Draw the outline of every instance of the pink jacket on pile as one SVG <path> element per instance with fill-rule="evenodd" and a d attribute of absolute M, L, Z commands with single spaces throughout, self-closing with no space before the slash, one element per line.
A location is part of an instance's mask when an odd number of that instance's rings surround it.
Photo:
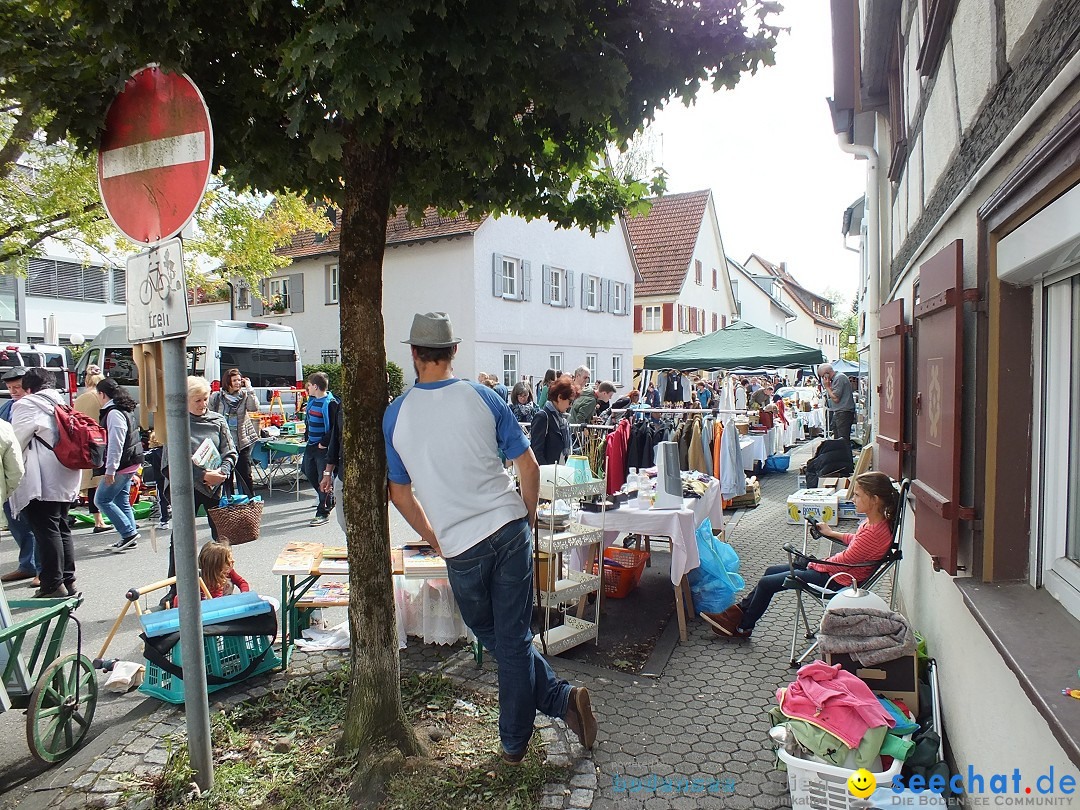
<path fill-rule="evenodd" d="M 796 679 L 790 686 L 777 690 L 777 700 L 784 715 L 794 719 L 804 720 L 834 735 L 851 748 L 857 748 L 868 729 L 882 726 L 893 727 L 896 721 L 884 708 L 865 683 L 855 675 L 843 670 L 839 664 L 830 666 L 818 660 L 802 667 L 798 672 Z"/>

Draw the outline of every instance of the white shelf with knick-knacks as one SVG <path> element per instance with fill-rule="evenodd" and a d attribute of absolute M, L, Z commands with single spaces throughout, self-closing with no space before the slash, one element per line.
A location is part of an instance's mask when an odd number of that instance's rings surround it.
<path fill-rule="evenodd" d="M 603 520 L 600 527 L 584 526 L 576 520 L 580 499 L 606 495 L 606 481 L 572 466 L 541 467 L 540 502 L 534 548 L 535 580 L 534 597 L 541 608 L 541 629 L 532 642 L 538 650 L 550 655 L 561 653 L 586 641 L 597 639 L 602 586 L 603 544 Z M 588 560 L 584 571 L 567 571 L 563 555 L 576 548 L 593 548 L 597 550 L 593 559 Z M 557 609 L 577 603 L 577 616 L 566 610 L 561 625 L 551 626 L 552 615 Z M 589 621 L 583 618 L 589 594 L 596 594 L 595 615 L 598 621 Z M 591 573 L 594 563 L 598 573 Z"/>

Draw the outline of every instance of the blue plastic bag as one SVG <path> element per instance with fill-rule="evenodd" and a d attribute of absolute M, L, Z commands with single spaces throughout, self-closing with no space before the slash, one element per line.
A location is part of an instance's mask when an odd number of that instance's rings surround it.
<path fill-rule="evenodd" d="M 739 558 L 732 546 L 716 538 L 712 532 L 711 521 L 707 518 L 695 532 L 701 565 L 687 574 L 696 613 L 721 613 L 736 602 L 736 593 L 745 587 L 745 580 L 738 572 L 740 565 Z"/>

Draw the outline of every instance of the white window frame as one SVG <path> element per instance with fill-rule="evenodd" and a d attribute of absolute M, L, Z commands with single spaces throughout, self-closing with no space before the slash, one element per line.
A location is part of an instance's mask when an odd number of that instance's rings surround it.
<path fill-rule="evenodd" d="M 600 310 L 600 280 L 597 276 L 585 274 L 584 279 L 583 302 L 583 306 L 586 310 L 595 312 Z"/>
<path fill-rule="evenodd" d="M 589 371 L 590 380 L 597 383 L 600 379 L 597 376 L 597 354 L 586 354 L 585 364 Z"/>
<path fill-rule="evenodd" d="M 622 355 L 613 355 L 612 360 L 612 377 L 611 382 L 616 385 L 621 386 L 622 382 Z"/>
<path fill-rule="evenodd" d="M 1073 520 L 1072 531 L 1080 531 L 1080 521 L 1069 513 L 1080 501 L 1076 488 L 1080 483 L 1080 440 L 1073 439 L 1075 446 L 1070 448 L 1068 439 L 1080 421 L 1076 415 L 1080 397 L 1080 371 L 1075 370 L 1080 351 L 1074 344 L 1075 334 L 1069 334 L 1071 324 L 1080 313 L 1080 267 L 1075 266 L 1035 284 L 1033 291 L 1033 362 L 1034 413 L 1043 417 L 1033 419 L 1033 457 L 1030 564 L 1030 585 L 1044 588 L 1076 617 L 1080 618 L 1080 562 L 1067 556 L 1070 516 Z M 1047 422 L 1061 424 L 1052 414 L 1062 415 L 1074 423 L 1064 427 L 1065 440 L 1057 433 L 1047 432 Z"/>
<path fill-rule="evenodd" d="M 508 388 L 512 388 L 519 379 L 519 353 L 515 351 L 503 351 L 502 356 L 502 382 Z"/>
<path fill-rule="evenodd" d="M 334 264 L 327 267 L 327 280 L 328 304 L 337 304 L 340 300 L 340 285 L 339 264 Z"/>
<path fill-rule="evenodd" d="M 502 264 L 502 285 L 503 287 L 502 298 L 508 300 L 520 300 L 522 283 L 521 272 L 521 260 L 513 257 L 502 256 L 501 260 Z"/>
<path fill-rule="evenodd" d="M 644 332 L 658 332 L 662 331 L 662 305 L 644 305 L 642 313 L 642 327 Z"/>
<path fill-rule="evenodd" d="M 288 286 L 288 277 L 278 277 L 276 278 L 271 278 L 267 280 L 267 298 L 269 302 L 272 302 L 276 296 L 280 295 L 284 304 L 285 310 L 290 310 L 290 304 Z"/>
<path fill-rule="evenodd" d="M 566 300 L 566 285 L 567 275 L 565 270 L 561 268 L 551 268 L 549 280 L 550 290 L 550 296 L 549 305 L 556 307 L 564 307 Z"/>
<path fill-rule="evenodd" d="M 555 371 L 557 376 L 562 375 L 563 365 L 563 354 L 559 351 L 558 353 L 549 353 L 549 367 Z"/>
<path fill-rule="evenodd" d="M 624 315 L 628 313 L 627 298 L 627 284 L 619 282 L 613 282 L 614 314 L 620 315 Z"/>

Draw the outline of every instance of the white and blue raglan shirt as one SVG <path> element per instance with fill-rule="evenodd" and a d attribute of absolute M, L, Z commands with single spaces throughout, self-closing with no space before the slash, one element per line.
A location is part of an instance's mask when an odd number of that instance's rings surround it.
<path fill-rule="evenodd" d="M 475 382 L 453 378 L 433 383 L 419 383 L 391 403 L 384 414 L 383 427 L 390 481 L 396 484 L 412 484 L 446 558 L 457 556 L 511 521 L 525 517 L 528 512 L 510 477 L 506 476 L 498 451 L 515 460 L 531 447 L 507 404 L 490 388 Z"/>

